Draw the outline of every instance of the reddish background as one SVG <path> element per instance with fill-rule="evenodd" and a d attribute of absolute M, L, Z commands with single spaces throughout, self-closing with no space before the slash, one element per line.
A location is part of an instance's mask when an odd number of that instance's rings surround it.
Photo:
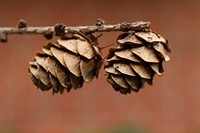
<path fill-rule="evenodd" d="M 165 72 L 162 77 L 155 76 L 154 86 L 147 86 L 138 93 L 133 93 L 126 96 L 114 91 L 110 85 L 106 82 L 105 72 L 101 69 L 100 78 L 84 85 L 82 89 L 63 94 L 63 95 L 58 94 L 53 96 L 51 92 L 42 92 L 33 85 L 27 73 L 28 62 L 32 60 L 36 51 L 40 51 L 42 47 L 47 41 L 42 36 L 36 35 L 10 35 L 8 43 L 0 44 L 0 133 L 6 133 L 10 132 L 17 133 L 104 133 L 110 132 L 110 129 L 126 125 L 133 127 L 137 126 L 149 133 L 196 133 L 200 131 L 200 80 L 199 76 L 200 72 L 199 52 L 200 48 L 200 0 L 184 0 L 180 1 L 172 0 L 161 1 L 153 0 L 123 0 L 119 1 L 115 0 L 105 0 L 97 1 L 93 0 L 81 1 L 47 0 L 49 1 L 36 0 L 32 1 L 20 0 L 0 0 L 0 26 L 16 26 L 19 19 L 23 18 L 32 26 L 38 26 L 53 25 L 59 22 L 74 26 L 81 25 L 93 25 L 98 17 L 105 20 L 107 24 L 113 24 L 125 21 L 132 22 L 140 20 L 148 21 L 152 22 L 151 28 L 168 39 L 173 52 L 171 55 L 171 61 L 164 64 Z M 106 33 L 100 39 L 100 45 L 104 46 L 114 42 L 118 33 Z M 107 55 L 107 48 L 103 52 Z"/>

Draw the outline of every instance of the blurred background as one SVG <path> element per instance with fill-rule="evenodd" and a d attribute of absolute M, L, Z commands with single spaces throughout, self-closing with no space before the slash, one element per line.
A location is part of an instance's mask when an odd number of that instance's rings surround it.
<path fill-rule="evenodd" d="M 134 93 L 127 95 L 122 95 L 114 90 L 106 81 L 105 71 L 102 69 L 98 80 L 94 79 L 91 83 L 87 84 L 81 89 L 68 93 L 52 95 L 52 92 L 42 92 L 33 85 L 28 75 L 29 61 L 32 61 L 36 51 L 40 51 L 47 40 L 40 35 L 10 35 L 7 43 L 0 43 L 0 133 L 101 133 L 200 133 L 200 64 L 199 60 L 200 52 L 200 0 L 148 0 L 103 0 L 99 1 L 91 0 L 80 1 L 76 0 L 72 1 L 66 0 L 34 0 L 29 1 L 25 0 L 0 0 L 0 26 L 15 26 L 20 18 L 26 20 L 29 26 L 38 26 L 55 25 L 58 21 L 70 26 L 87 25 L 94 25 L 97 18 L 101 18 L 105 20 L 107 24 L 114 24 L 126 21 L 133 22 L 141 20 L 152 22 L 151 28 L 168 39 L 172 50 L 171 61 L 163 64 L 165 71 L 162 77 L 155 76 L 153 86 L 146 85 L 139 93 Z M 100 46 L 105 46 L 113 43 L 120 32 L 115 33 L 105 33 L 100 39 Z M 104 56 L 108 53 L 108 49 L 103 49 Z"/>

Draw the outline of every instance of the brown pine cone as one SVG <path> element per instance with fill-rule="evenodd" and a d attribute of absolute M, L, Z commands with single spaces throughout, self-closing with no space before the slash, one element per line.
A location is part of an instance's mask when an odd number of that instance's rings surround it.
<path fill-rule="evenodd" d="M 78 33 L 64 39 L 59 39 L 56 43 L 50 42 L 45 46 L 43 47 L 42 52 L 38 52 L 34 58 L 34 62 L 30 62 L 29 74 L 34 84 L 43 91 L 53 89 L 53 93 L 58 93 L 58 92 L 62 93 L 65 89 L 69 92 L 72 88 L 76 89 L 82 87 L 84 82 L 90 82 L 95 76 L 98 77 L 99 70 L 101 66 L 102 62 L 102 55 L 99 48 L 96 43 L 97 41 L 89 38 L 85 36 L 78 35 Z"/>
<path fill-rule="evenodd" d="M 117 42 L 119 46 L 116 48 L 111 48 L 108 55 L 107 60 L 108 64 L 105 67 L 106 72 L 108 77 L 107 76 L 107 81 L 111 84 L 116 91 L 118 91 L 123 94 L 131 93 L 131 91 L 135 91 L 136 92 L 144 86 L 145 82 L 146 82 L 151 85 L 152 85 L 154 75 L 157 74 L 160 76 L 164 70 L 163 69 L 162 62 L 165 61 L 169 61 L 170 59 L 168 55 L 169 52 L 171 52 L 168 43 L 168 41 L 161 36 L 149 30 L 147 31 L 138 31 L 134 32 L 124 33 L 118 36 L 117 41 Z"/>

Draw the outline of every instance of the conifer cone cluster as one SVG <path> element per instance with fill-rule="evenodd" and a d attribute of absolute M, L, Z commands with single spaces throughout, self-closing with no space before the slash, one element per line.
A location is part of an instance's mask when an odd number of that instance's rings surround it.
<path fill-rule="evenodd" d="M 52 89 L 53 93 L 63 93 L 65 89 L 69 92 L 72 88 L 74 89 L 81 88 L 84 82 L 90 82 L 95 76 L 98 77 L 99 70 L 101 66 L 102 62 L 102 55 L 98 46 L 97 47 L 97 42 L 94 38 L 81 35 L 77 34 L 74 34 L 69 36 L 64 39 L 59 39 L 56 43 L 50 42 L 42 48 L 42 52 L 37 52 L 33 62 L 30 62 L 29 73 L 31 79 L 35 85 L 43 91 Z"/>
<path fill-rule="evenodd" d="M 105 70 L 107 74 L 107 80 L 112 86 L 116 90 L 123 94 L 131 93 L 132 90 L 136 92 L 140 90 L 144 86 L 145 82 L 152 85 L 154 75 L 156 74 L 160 76 L 164 71 L 162 65 L 163 61 L 169 61 L 170 59 L 168 54 L 171 52 L 168 43 L 168 41 L 161 36 L 153 32 L 149 29 L 147 30 L 124 33 L 118 36 L 117 40 L 118 48 L 111 48 L 107 57 L 107 65 L 105 66 Z"/>

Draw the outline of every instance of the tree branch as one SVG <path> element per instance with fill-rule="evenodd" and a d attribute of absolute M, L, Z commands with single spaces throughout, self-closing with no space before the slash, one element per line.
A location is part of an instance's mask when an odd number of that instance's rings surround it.
<path fill-rule="evenodd" d="M 113 25 L 104 25 L 104 21 L 98 20 L 96 23 L 96 25 L 86 26 L 78 26 L 74 27 L 70 26 L 65 26 L 64 24 L 60 24 L 62 28 L 64 27 L 63 32 L 66 33 L 80 33 L 78 32 L 85 33 L 104 32 L 106 32 L 123 31 L 127 32 L 128 31 L 136 31 L 145 29 L 150 28 L 150 22 L 146 21 L 148 22 L 141 21 L 130 23 L 125 22 Z M 36 27 L 28 26 L 27 28 L 27 24 L 22 20 L 20 20 L 17 27 L 0 27 L 0 37 L 2 37 L 3 35 L 4 39 L 0 38 L 0 42 L 2 40 L 4 40 L 5 42 L 5 36 L 12 34 L 36 34 L 51 35 L 56 34 L 55 26 Z M 50 39 L 52 37 L 47 36 L 46 38 Z M 58 23 L 57 25 L 59 25 Z M 59 36 L 58 34 L 57 36 Z"/>

